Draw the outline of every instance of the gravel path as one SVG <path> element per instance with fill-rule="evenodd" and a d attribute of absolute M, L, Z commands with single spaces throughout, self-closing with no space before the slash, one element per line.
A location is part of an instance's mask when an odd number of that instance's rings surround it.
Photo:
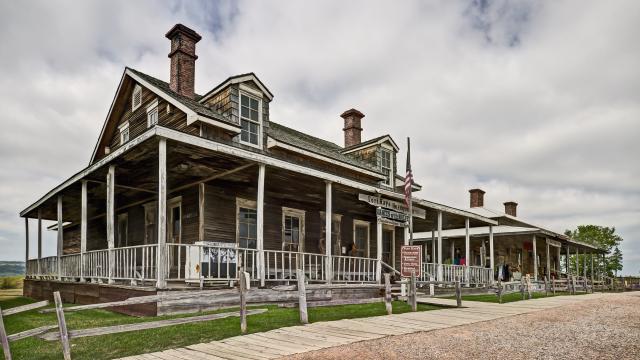
<path fill-rule="evenodd" d="M 533 313 L 440 330 L 384 338 L 295 355 L 285 358 L 290 360 L 315 359 L 446 359 L 640 359 L 640 297 L 637 293 L 632 295 L 624 294 L 611 294 L 606 297 Z"/>

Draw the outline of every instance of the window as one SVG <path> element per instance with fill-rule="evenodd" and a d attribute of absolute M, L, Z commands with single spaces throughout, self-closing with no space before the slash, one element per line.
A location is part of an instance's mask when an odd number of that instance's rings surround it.
<path fill-rule="evenodd" d="M 128 214 L 124 213 L 118 215 L 117 236 L 117 247 L 124 247 L 128 246 Z"/>
<path fill-rule="evenodd" d="M 380 167 L 383 173 L 386 177 L 384 181 L 384 185 L 392 185 L 393 171 L 393 160 L 392 162 L 393 156 L 390 150 L 385 149 L 381 149 L 380 160 Z"/>
<path fill-rule="evenodd" d="M 134 111 L 141 106 L 142 102 L 142 89 L 140 85 L 136 84 L 133 91 L 132 96 L 132 111 Z"/>
<path fill-rule="evenodd" d="M 129 130 L 129 124 L 127 121 L 119 126 L 120 136 L 120 144 L 123 144 L 129 141 L 130 137 Z"/>
<path fill-rule="evenodd" d="M 147 127 L 151 127 L 158 124 L 158 104 L 157 100 L 148 107 L 147 108 Z"/>
<path fill-rule="evenodd" d="M 339 255 L 343 254 L 341 247 L 341 238 L 340 234 L 341 220 L 342 215 L 338 214 L 332 214 L 331 235 L 331 239 L 332 255 Z M 326 241 L 326 221 L 325 212 L 321 210 L 320 214 L 320 218 L 322 238 L 321 241 L 324 242 Z M 322 254 L 325 254 L 326 246 L 322 245 L 320 250 Z M 345 248 L 345 254 L 347 249 Z"/>
<path fill-rule="evenodd" d="M 253 97 L 241 93 L 240 100 L 241 100 L 240 109 L 240 114 L 241 128 L 240 141 L 249 145 L 260 146 L 261 128 L 260 103 L 261 101 Z"/>
<path fill-rule="evenodd" d="M 370 231 L 369 226 L 369 222 L 358 220 L 354 220 L 354 247 L 351 252 L 351 256 L 362 257 L 369 257 L 369 237 Z"/>
<path fill-rule="evenodd" d="M 257 248 L 257 221 L 256 202 L 242 199 L 237 199 L 237 243 L 239 248 L 249 248 L 253 249 Z"/>
<path fill-rule="evenodd" d="M 303 251 L 304 233 L 304 223 L 305 215 L 304 211 L 286 208 L 283 207 L 283 219 L 282 242 L 282 250 L 297 252 Z"/>
<path fill-rule="evenodd" d="M 395 231 L 393 226 L 384 226 L 382 233 L 382 261 L 391 266 L 395 268 Z"/>

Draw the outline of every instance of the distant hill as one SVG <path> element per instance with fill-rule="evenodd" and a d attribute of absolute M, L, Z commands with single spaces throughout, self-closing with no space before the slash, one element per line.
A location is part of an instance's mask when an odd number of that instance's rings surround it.
<path fill-rule="evenodd" d="M 22 275 L 24 275 L 25 271 L 25 266 L 24 262 L 18 261 L 0 261 L 0 277 Z"/>

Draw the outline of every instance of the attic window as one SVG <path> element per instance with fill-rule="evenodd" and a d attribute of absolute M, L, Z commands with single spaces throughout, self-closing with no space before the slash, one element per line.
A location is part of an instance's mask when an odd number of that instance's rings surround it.
<path fill-rule="evenodd" d="M 256 146 L 260 146 L 261 130 L 261 123 L 260 106 L 261 100 L 252 96 L 241 93 L 240 100 L 241 100 L 240 109 L 240 119 L 242 127 L 240 137 L 240 142 L 249 145 Z"/>
<path fill-rule="evenodd" d="M 156 99 L 152 104 L 147 107 L 147 127 L 151 127 L 158 124 L 158 102 Z"/>
<path fill-rule="evenodd" d="M 136 84 L 133 91 L 132 96 L 132 111 L 134 111 L 141 106 L 142 102 L 142 90 L 140 85 Z"/>
<path fill-rule="evenodd" d="M 381 170 L 386 177 L 384 181 L 384 185 L 392 185 L 392 179 L 393 173 L 392 168 L 393 160 L 392 162 L 393 157 L 392 152 L 386 149 L 381 149 L 380 158 L 380 166 Z"/>
<path fill-rule="evenodd" d="M 121 145 L 129 141 L 130 136 L 129 135 L 129 124 L 130 123 L 126 122 L 119 126 L 120 136 L 120 143 Z"/>

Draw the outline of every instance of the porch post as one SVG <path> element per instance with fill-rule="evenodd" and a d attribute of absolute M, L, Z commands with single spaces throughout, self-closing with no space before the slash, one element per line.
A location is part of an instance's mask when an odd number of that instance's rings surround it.
<path fill-rule="evenodd" d="M 42 210 L 38 209 L 38 229 L 37 242 L 38 240 L 37 248 L 38 254 L 37 252 L 38 264 L 38 275 L 41 275 L 41 264 L 40 264 L 42 256 L 42 222 L 41 211 Z"/>
<path fill-rule="evenodd" d="M 575 258 L 575 264 L 576 276 L 578 276 L 580 275 L 579 260 L 579 249 L 580 248 L 576 247 Z"/>
<path fill-rule="evenodd" d="M 264 251 L 264 193 L 265 169 L 265 164 L 260 163 L 258 167 L 258 189 L 256 209 L 257 242 L 257 245 L 259 253 L 259 268 L 260 286 L 264 288 L 266 277 Z"/>
<path fill-rule="evenodd" d="M 595 279 L 594 270 L 594 264 L 593 251 L 591 251 L 590 254 L 591 272 L 591 276 L 592 288 L 592 293 L 594 288 L 593 286 L 595 285 L 593 283 Z"/>
<path fill-rule="evenodd" d="M 534 263 L 533 261 L 534 275 L 534 281 L 538 281 L 538 267 L 537 248 L 537 239 L 535 234 L 534 233 L 532 240 L 533 253 L 533 257 Z"/>
<path fill-rule="evenodd" d="M 379 284 L 381 282 L 381 278 L 382 264 L 381 265 L 382 257 L 382 224 L 379 219 L 377 219 L 376 226 L 376 240 L 377 244 L 376 259 L 376 280 Z"/>
<path fill-rule="evenodd" d="M 25 272 L 26 272 L 28 264 L 29 258 L 29 224 L 28 222 L 29 218 L 25 217 L 25 265 Z"/>
<path fill-rule="evenodd" d="M 166 206 L 167 188 L 166 150 L 166 139 L 161 138 L 159 142 L 158 153 L 158 163 L 159 167 L 158 174 L 158 209 L 157 256 L 156 272 L 157 280 L 156 287 L 160 289 L 166 288 L 166 274 L 165 272 L 167 268 L 166 239 L 167 233 L 166 214 L 167 210 Z"/>
<path fill-rule="evenodd" d="M 436 263 L 436 249 L 435 236 L 435 232 L 433 229 L 431 232 L 431 243 L 432 247 L 431 258 L 431 263 Z"/>
<path fill-rule="evenodd" d="M 81 211 L 80 246 L 80 282 L 84 282 L 84 255 L 86 251 L 87 243 L 87 181 L 82 179 L 81 186 Z"/>
<path fill-rule="evenodd" d="M 557 266 L 556 270 L 558 274 L 560 274 L 561 262 L 561 247 L 557 247 L 556 252 L 557 250 Z"/>
<path fill-rule="evenodd" d="M 469 266 L 470 264 L 470 246 L 469 225 L 469 218 L 465 218 L 465 278 L 467 286 L 470 286 Z"/>
<path fill-rule="evenodd" d="M 325 254 L 326 256 L 325 261 L 326 261 L 325 270 L 326 282 L 330 284 L 333 280 L 332 253 L 332 182 L 326 180 L 325 187 Z"/>
<path fill-rule="evenodd" d="M 586 257 L 587 253 L 586 254 L 586 249 L 584 249 L 583 254 L 583 273 L 586 280 L 587 274 L 587 261 Z"/>
<path fill-rule="evenodd" d="M 106 200 L 107 202 L 106 207 L 107 211 L 106 218 L 107 234 L 108 256 L 108 283 L 113 285 L 114 281 L 113 278 L 115 270 L 115 258 L 113 252 L 115 245 L 115 232 L 114 221 L 115 203 L 114 205 L 115 197 L 115 165 L 109 165 L 106 182 L 107 192 Z"/>
<path fill-rule="evenodd" d="M 454 265 L 455 251 L 455 240 L 454 238 L 450 238 L 450 242 L 451 260 L 451 264 Z"/>
<path fill-rule="evenodd" d="M 489 227 L 489 234 L 490 260 L 491 276 L 492 284 L 495 280 L 495 276 L 493 274 L 495 270 L 494 255 L 494 244 L 493 227 L 491 224 Z"/>
<path fill-rule="evenodd" d="M 551 270 L 550 265 L 551 267 L 550 252 L 550 246 L 548 242 L 549 241 L 545 241 L 546 243 L 546 265 L 547 269 L 546 273 L 547 277 L 547 281 L 550 281 L 551 279 Z M 548 240 L 549 239 L 544 239 L 546 240 Z"/>
<path fill-rule="evenodd" d="M 58 280 L 61 280 L 61 257 L 63 250 L 63 224 L 62 209 L 62 195 L 58 195 L 57 200 L 57 267 L 58 277 L 57 275 Z"/>
<path fill-rule="evenodd" d="M 410 234 L 409 233 L 409 226 L 405 226 L 404 229 L 404 245 L 409 245 Z"/>
<path fill-rule="evenodd" d="M 567 243 L 566 251 L 566 255 L 565 264 L 567 276 L 571 274 L 570 263 L 570 247 Z"/>
<path fill-rule="evenodd" d="M 438 253 L 437 262 L 437 281 L 443 281 L 443 269 L 442 262 L 443 264 L 442 253 L 442 211 L 438 211 L 437 220 L 438 241 L 437 248 Z"/>

